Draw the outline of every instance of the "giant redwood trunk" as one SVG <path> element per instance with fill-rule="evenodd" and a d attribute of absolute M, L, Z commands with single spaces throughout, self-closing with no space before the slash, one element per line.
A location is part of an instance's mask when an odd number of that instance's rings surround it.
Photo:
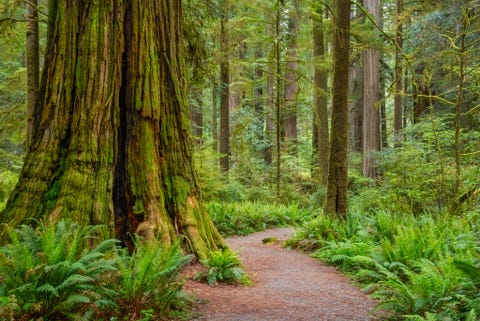
<path fill-rule="evenodd" d="M 39 101 L 36 111 L 32 144 L 18 183 L 0 220 L 13 226 L 31 218 L 54 220 L 69 218 L 81 224 L 104 225 L 103 237 L 116 237 L 128 242 L 130 234 L 138 233 L 148 238 L 158 237 L 164 244 L 169 244 L 181 235 L 185 236 L 185 242 L 199 258 L 206 258 L 209 250 L 224 246 L 223 241 L 200 203 L 196 177 L 192 164 L 192 147 L 182 75 L 182 21 L 180 0 L 152 1 L 128 0 L 124 2 L 112 0 L 65 1 L 54 0 L 50 3 L 48 40 Z"/>

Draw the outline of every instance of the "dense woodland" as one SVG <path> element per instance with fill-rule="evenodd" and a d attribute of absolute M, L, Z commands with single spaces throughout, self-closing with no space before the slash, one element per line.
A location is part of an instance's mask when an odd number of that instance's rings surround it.
<path fill-rule="evenodd" d="M 205 277 L 210 284 L 220 280 L 247 282 L 235 254 L 226 248 L 221 236 L 246 234 L 269 227 L 291 225 L 300 227 L 288 245 L 338 267 L 380 302 L 378 309 L 393 320 L 480 320 L 480 2 L 476 0 L 413 1 L 407 0 L 320 1 L 308 0 L 208 0 L 122 1 L 0 0 L 0 240 L 0 318 L 11 319 L 107 318 L 116 304 L 126 308 L 114 318 L 181 318 L 188 314 L 176 276 L 194 256 L 209 268 L 217 264 L 225 268 Z M 116 288 L 106 288 L 100 277 L 117 278 Z M 36 281 L 29 280 L 28 272 L 43 269 Z M 159 278 L 164 286 L 151 287 Z"/>

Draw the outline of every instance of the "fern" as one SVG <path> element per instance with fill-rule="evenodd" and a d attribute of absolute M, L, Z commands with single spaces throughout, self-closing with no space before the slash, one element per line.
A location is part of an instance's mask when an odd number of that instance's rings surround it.
<path fill-rule="evenodd" d="M 131 257 L 126 251 L 120 252 L 117 263 L 119 273 L 115 282 L 117 285 L 117 290 L 120 294 L 119 300 L 126 313 L 136 313 L 140 315 L 142 309 L 147 309 L 154 306 L 166 316 L 170 310 L 182 305 L 187 297 L 181 292 L 182 283 L 178 278 L 180 270 L 191 260 L 191 256 L 186 256 L 181 253 L 178 242 L 169 247 L 165 247 L 161 246 L 159 241 L 147 242 L 137 238 L 135 241 L 136 248 Z"/>
<path fill-rule="evenodd" d="M 0 282 L 4 288 L 3 292 L 9 295 L 7 302 L 0 302 L 0 317 L 5 316 L 1 313 L 11 313 L 15 316 L 25 315 L 34 318 L 42 317 L 53 318 L 67 317 L 77 319 L 86 313 L 91 314 L 99 302 L 105 307 L 114 305 L 114 292 L 106 288 L 102 281 L 106 272 L 114 271 L 116 269 L 113 261 L 107 259 L 107 254 L 115 249 L 116 240 L 106 240 L 93 249 L 89 250 L 84 247 L 89 239 L 93 237 L 96 227 L 80 227 L 73 223 L 61 221 L 54 226 L 48 224 L 40 223 L 37 229 L 24 225 L 16 230 L 10 230 L 11 243 L 0 249 Z M 6 305 L 11 308 L 5 309 Z"/>
<path fill-rule="evenodd" d="M 231 283 L 238 283 L 249 284 L 249 280 L 246 276 L 241 268 L 242 264 L 238 258 L 236 253 L 229 249 L 224 250 L 218 250 L 210 252 L 209 258 L 201 263 L 207 268 L 207 272 L 202 272 L 196 275 L 196 279 L 201 280 L 206 280 L 208 284 L 212 286 L 217 284 L 218 282 Z"/>

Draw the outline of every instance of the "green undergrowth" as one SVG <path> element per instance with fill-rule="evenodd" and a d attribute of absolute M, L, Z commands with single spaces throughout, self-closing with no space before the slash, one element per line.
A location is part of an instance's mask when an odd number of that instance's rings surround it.
<path fill-rule="evenodd" d="M 301 208 L 296 205 L 292 205 L 270 204 L 255 202 L 227 203 L 212 202 L 206 204 L 207 210 L 220 233 L 224 236 L 239 235 L 246 235 L 256 231 L 260 231 L 268 228 L 289 226 L 296 225 L 311 217 L 311 210 Z"/>
<path fill-rule="evenodd" d="M 381 301 L 376 309 L 389 313 L 391 320 L 480 320 L 480 212 L 473 211 L 461 216 L 452 216 L 426 213 L 421 215 L 399 214 L 379 211 L 374 213 L 364 214 L 350 213 L 345 220 L 341 220 L 324 216 L 319 216 L 306 223 L 287 244 L 291 246 L 304 249 L 312 252 L 312 256 L 339 267 L 363 287 L 365 291 Z"/>
<path fill-rule="evenodd" d="M 136 238 L 136 249 L 132 254 L 118 247 L 118 240 L 109 239 L 99 243 L 96 239 L 98 227 L 81 227 L 69 222 L 60 222 L 55 225 L 40 223 L 37 228 L 25 225 L 15 230 L 10 230 L 10 243 L 0 248 L 0 320 L 157 320 L 169 317 L 179 317 L 187 313 L 184 308 L 188 298 L 182 291 L 182 281 L 179 277 L 179 272 L 190 261 L 190 257 L 182 254 L 177 244 L 168 248 L 162 247 L 159 242 L 145 242 Z"/>
<path fill-rule="evenodd" d="M 9 196 L 14 187 L 17 182 L 18 178 L 18 173 L 7 170 L 1 170 L 1 167 L 0 170 L 0 212 L 4 209 Z"/>
<path fill-rule="evenodd" d="M 197 273 L 195 279 L 207 282 L 209 285 L 214 286 L 220 282 L 225 283 L 237 284 L 237 283 L 249 285 L 250 281 L 242 269 L 242 264 L 237 255 L 237 253 L 229 249 L 219 250 L 213 251 L 209 254 L 209 258 L 200 262 L 206 267 L 206 271 Z"/>

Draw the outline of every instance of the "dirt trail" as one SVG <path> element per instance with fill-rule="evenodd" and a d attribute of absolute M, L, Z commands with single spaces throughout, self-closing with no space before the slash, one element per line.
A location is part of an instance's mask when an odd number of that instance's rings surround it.
<path fill-rule="evenodd" d="M 230 238 L 226 240 L 230 247 L 238 251 L 239 255 L 243 262 L 245 271 L 253 276 L 253 286 L 237 286 L 221 285 L 214 287 L 188 280 L 185 286 L 186 292 L 194 295 L 201 302 L 198 306 L 199 316 L 193 320 L 226 321 L 346 321 L 374 320 L 369 316 L 369 312 L 373 307 L 375 303 L 359 290 L 351 285 L 348 280 L 332 267 L 327 266 L 305 254 L 294 251 L 290 251 L 277 244 L 262 244 L 262 239 L 269 237 L 275 237 L 279 240 L 286 240 L 294 230 L 288 228 L 263 231 L 248 236 Z"/>

